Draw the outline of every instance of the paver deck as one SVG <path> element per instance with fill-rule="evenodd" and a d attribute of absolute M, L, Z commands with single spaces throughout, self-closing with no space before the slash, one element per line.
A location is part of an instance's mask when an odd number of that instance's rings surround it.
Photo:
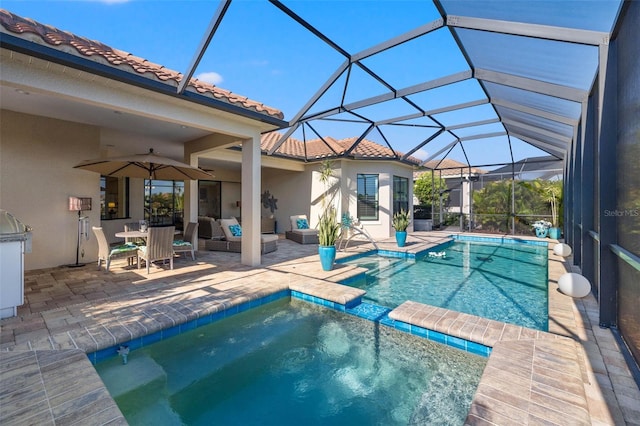
<path fill-rule="evenodd" d="M 19 308 L 19 316 L 0 320 L 0 424 L 64 424 L 127 424 L 84 354 L 141 336 L 283 290 L 292 289 L 336 301 L 349 300 L 359 296 L 358 290 L 333 283 L 363 271 L 356 267 L 342 264 L 327 272 L 321 270 L 315 245 L 300 245 L 281 238 L 277 251 L 266 254 L 260 267 L 252 268 L 241 265 L 239 253 L 199 251 L 196 263 L 183 257 L 177 260 L 173 271 L 155 268 L 148 274 L 126 266 L 126 261 L 115 264 L 110 272 L 97 271 L 93 264 L 80 268 L 56 268 L 27 272 L 25 278 L 25 305 Z M 582 424 L 607 425 L 640 424 L 640 393 L 626 365 L 611 331 L 598 328 L 597 304 L 594 298 L 573 299 L 557 292 L 557 277 L 570 269 L 569 263 L 549 251 L 550 305 L 549 334 L 488 321 L 483 322 L 485 329 L 464 326 L 468 316 L 442 309 L 429 325 L 494 346 L 467 420 L 468 424 Z M 409 252 L 428 248 L 447 240 L 448 233 L 412 233 L 405 248 Z M 338 257 L 370 249 L 372 245 L 354 245 Z M 395 242 L 390 240 L 377 243 L 381 250 L 395 250 Z M 434 309 L 425 305 L 419 307 L 409 304 L 396 309 L 395 314 L 400 315 L 409 308 Z M 512 380 L 519 375 L 537 376 L 539 380 Z M 559 374 L 565 374 L 572 380 L 553 381 Z M 527 362 L 515 364 L 510 360 L 521 358 Z"/>

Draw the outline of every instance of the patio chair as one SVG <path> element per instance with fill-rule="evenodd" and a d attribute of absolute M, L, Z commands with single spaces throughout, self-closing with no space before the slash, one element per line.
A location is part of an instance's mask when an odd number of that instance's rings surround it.
<path fill-rule="evenodd" d="M 109 271 L 110 264 L 112 259 L 121 258 L 127 258 L 129 264 L 131 264 L 131 260 L 135 258 L 137 262 L 138 255 L 137 253 L 138 247 L 133 244 L 127 244 L 110 247 L 105 236 L 103 229 L 100 227 L 91 227 L 96 237 L 98 244 L 98 270 L 101 266 L 103 260 L 106 264 L 106 271 Z"/>
<path fill-rule="evenodd" d="M 124 230 L 125 232 L 132 231 L 138 231 L 140 230 L 140 226 L 139 222 L 133 222 L 129 223 L 125 223 L 124 226 Z M 143 238 L 133 237 L 126 237 L 125 239 L 125 243 L 129 243 L 134 244 L 140 246 L 145 244 L 145 240 Z"/>
<path fill-rule="evenodd" d="M 170 226 L 168 227 L 153 227 L 149 228 L 147 237 L 146 246 L 142 246 L 138 247 L 138 269 L 140 269 L 140 259 L 144 260 L 146 263 L 147 274 L 149 274 L 150 264 L 153 262 L 161 260 L 164 262 L 169 259 L 170 263 L 170 269 L 173 269 L 173 258 L 174 254 L 173 247 L 173 241 L 175 226 Z"/>
<path fill-rule="evenodd" d="M 285 231 L 285 237 L 300 244 L 319 244 L 317 229 L 309 229 L 309 222 L 306 215 L 294 215 L 290 217 L 291 231 Z"/>
<path fill-rule="evenodd" d="M 199 223 L 189 222 L 185 230 L 182 240 L 173 240 L 173 251 L 176 253 L 187 252 L 191 252 L 192 259 L 195 261 L 195 248 L 197 245 L 196 237 L 196 233 Z"/>

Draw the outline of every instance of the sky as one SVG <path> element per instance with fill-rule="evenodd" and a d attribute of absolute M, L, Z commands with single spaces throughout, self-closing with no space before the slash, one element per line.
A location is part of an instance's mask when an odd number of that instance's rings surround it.
<path fill-rule="evenodd" d="M 292 119 L 344 61 L 344 57 L 268 2 L 255 0 L 234 0 L 194 74 L 198 78 L 283 111 L 287 120 Z M 58 1 L 2 0 L 0 7 L 17 14 L 108 45 L 180 72 L 186 71 L 218 6 L 218 1 L 182 0 L 94 0 Z M 430 1 L 367 1 L 308 1 L 284 1 L 285 5 L 304 18 L 347 52 L 353 54 L 440 18 L 435 6 Z M 367 59 L 362 62 L 395 88 L 403 88 L 469 69 L 448 30 L 444 28 Z M 388 90 L 359 68 L 354 68 L 349 77 L 348 90 L 344 93 L 346 72 L 309 111 L 315 112 L 339 105 L 343 96 L 346 103 L 384 93 Z M 422 125 L 437 125 L 427 118 L 407 122 L 418 126 L 385 126 L 382 134 L 373 131 L 366 138 L 384 145 L 389 141 L 396 150 L 407 152 L 435 131 Z M 430 108 L 471 101 L 486 98 L 476 81 L 470 81 L 414 95 L 413 99 Z M 511 161 L 506 137 L 466 143 L 464 154 L 458 146 L 451 154 L 452 158 L 463 162 L 465 153 L 473 164 L 490 164 Z M 324 121 L 293 134 L 297 138 L 315 139 L 314 130 L 322 135 L 337 138 L 359 136 L 367 126 L 361 123 L 353 124 Z M 403 116 L 416 111 L 403 101 L 394 101 L 365 108 L 360 112 L 373 119 Z M 494 111 L 486 105 L 472 108 L 462 113 L 447 113 L 437 117 L 447 125 L 496 117 Z M 435 153 L 454 139 L 443 135 L 413 155 L 423 159 Z M 520 142 L 515 148 L 517 159 L 545 153 Z M 491 124 L 465 132 L 486 133 L 504 130 L 500 124 Z M 352 118 L 342 113 L 339 118 Z M 458 136 L 467 136 L 462 129 Z"/>

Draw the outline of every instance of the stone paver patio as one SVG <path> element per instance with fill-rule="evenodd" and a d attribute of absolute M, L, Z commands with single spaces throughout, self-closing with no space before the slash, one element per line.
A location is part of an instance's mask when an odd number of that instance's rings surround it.
<path fill-rule="evenodd" d="M 126 261 L 114 264 L 110 272 L 98 271 L 92 264 L 81 268 L 56 268 L 26 272 L 25 279 L 25 305 L 19 308 L 19 316 L 0 320 L 0 424 L 127 424 L 85 354 L 208 316 L 256 299 L 283 291 L 294 290 L 341 303 L 357 298 L 361 291 L 334 283 L 362 272 L 359 268 L 342 264 L 328 272 L 322 271 L 317 256 L 317 245 L 303 245 L 280 239 L 277 251 L 263 255 L 263 265 L 254 269 L 241 265 L 239 253 L 199 251 L 196 263 L 183 257 L 177 260 L 173 271 L 155 267 L 148 276 L 145 271 L 126 266 Z M 468 424 L 553 424 L 640 425 L 640 392 L 626 365 L 611 330 L 598 328 L 598 306 L 592 295 L 576 300 L 557 292 L 557 277 L 570 269 L 570 264 L 549 251 L 549 333 L 539 332 L 411 302 L 404 303 L 390 314 L 393 319 L 494 346 L 467 420 Z M 447 234 L 415 232 L 410 235 L 406 251 L 417 251 L 447 240 Z M 344 256 L 371 249 L 371 244 L 351 245 Z M 380 249 L 398 250 L 391 240 L 379 242 Z"/>

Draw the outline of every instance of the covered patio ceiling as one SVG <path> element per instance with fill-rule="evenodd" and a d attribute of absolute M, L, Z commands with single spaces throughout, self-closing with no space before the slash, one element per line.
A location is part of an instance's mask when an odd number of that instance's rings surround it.
<path fill-rule="evenodd" d="M 312 58 L 308 66 L 322 69 L 327 77 L 291 117 L 276 99 L 260 99 L 283 110 L 289 126 L 267 155 L 275 155 L 288 136 L 304 141 L 330 136 L 337 139 L 358 136 L 350 149 L 335 155 L 347 157 L 364 138 L 392 148 L 400 161 L 412 156 L 420 158 L 422 167 L 427 161 L 453 158 L 470 166 L 518 162 L 525 158 L 546 155 L 563 161 L 571 143 L 578 135 L 589 97 L 599 76 L 604 74 L 609 39 L 624 5 L 623 1 L 484 1 L 434 0 L 433 5 L 424 2 L 400 3 L 397 8 L 410 7 L 403 13 L 416 15 L 416 19 L 408 19 L 406 31 L 378 41 L 385 32 L 373 16 L 355 16 L 350 10 L 351 2 L 284 2 L 273 0 L 259 7 L 271 7 L 261 25 L 281 25 L 284 32 L 294 26 L 308 31 L 309 49 L 318 48 L 320 52 L 298 56 L 296 51 L 290 51 L 290 61 Z M 199 64 L 209 55 L 216 55 L 216 36 L 224 39 L 231 30 L 225 20 L 234 22 L 243 11 L 243 5 L 222 0 L 184 75 L 189 78 L 198 72 Z M 315 12 L 329 6 L 334 9 L 330 19 L 320 19 Z M 291 93 L 291 89 L 281 88 L 280 94 Z M 415 21 L 424 22 L 417 26 L 410 26 Z"/>

